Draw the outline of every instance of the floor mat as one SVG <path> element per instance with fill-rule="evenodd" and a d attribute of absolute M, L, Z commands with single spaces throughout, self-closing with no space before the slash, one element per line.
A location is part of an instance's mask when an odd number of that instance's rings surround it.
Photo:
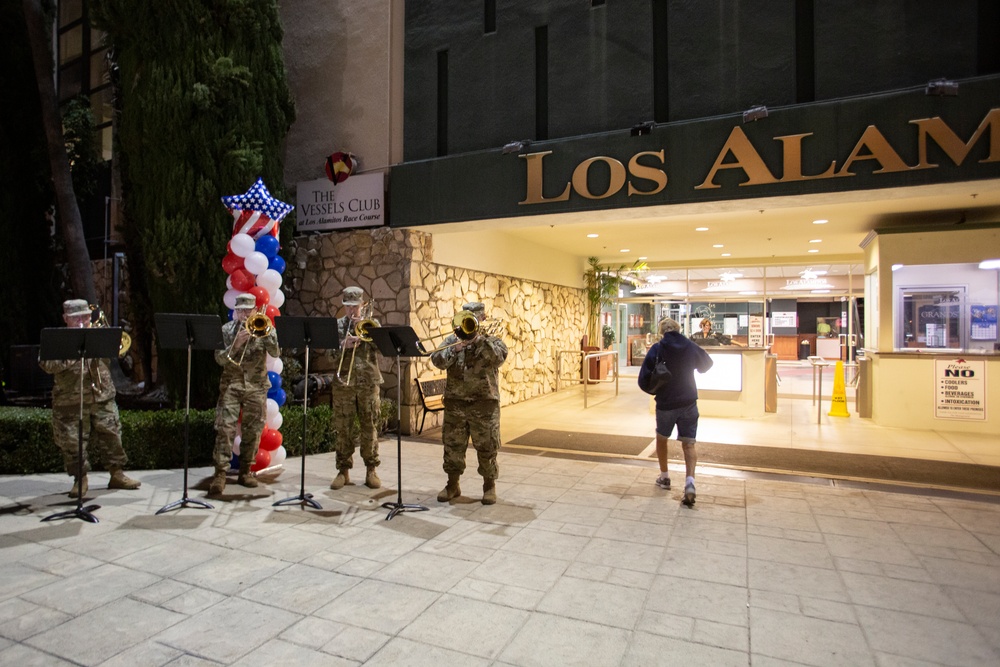
<path fill-rule="evenodd" d="M 509 443 L 522 446 L 617 454 L 635 456 L 643 452 L 655 439 L 651 436 L 626 436 L 607 434 L 583 433 L 544 429 L 536 429 L 509 441 Z"/>
<path fill-rule="evenodd" d="M 830 452 L 749 445 L 730 445 L 698 442 L 697 446 L 698 464 L 719 464 L 740 468 L 766 469 L 821 474 L 834 477 L 850 477 L 974 489 L 1000 491 L 1000 467 L 952 462 L 871 455 Z M 668 445 L 669 459 L 684 460 L 679 442 L 671 440 Z"/>

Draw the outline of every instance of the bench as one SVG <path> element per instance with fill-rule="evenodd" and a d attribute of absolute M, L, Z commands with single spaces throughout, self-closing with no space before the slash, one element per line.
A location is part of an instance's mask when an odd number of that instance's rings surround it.
<path fill-rule="evenodd" d="M 418 434 L 422 433 L 426 417 L 428 412 L 438 412 L 444 410 L 444 405 L 443 400 L 447 378 L 446 374 L 439 374 L 435 375 L 420 377 L 415 380 L 421 400 L 423 411 L 421 422 Z"/>

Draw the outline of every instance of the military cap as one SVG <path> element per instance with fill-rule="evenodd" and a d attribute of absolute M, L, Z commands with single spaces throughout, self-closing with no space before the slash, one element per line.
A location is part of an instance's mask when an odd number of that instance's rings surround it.
<path fill-rule="evenodd" d="M 63 313 L 66 317 L 87 315 L 91 314 L 91 310 L 89 304 L 86 300 L 78 299 L 64 300 L 63 307 Z"/>
<path fill-rule="evenodd" d="M 236 298 L 236 302 L 233 310 L 248 309 L 256 309 L 256 297 L 252 294 L 247 293 L 243 294 L 239 294 Z"/>
<path fill-rule="evenodd" d="M 475 314 L 485 314 L 485 307 L 484 303 L 480 302 L 471 302 L 463 305 L 462 309 L 471 312 Z"/>
<path fill-rule="evenodd" d="M 342 293 L 342 302 L 344 306 L 351 306 L 360 305 L 363 303 L 364 291 L 359 287 L 345 287 Z"/>

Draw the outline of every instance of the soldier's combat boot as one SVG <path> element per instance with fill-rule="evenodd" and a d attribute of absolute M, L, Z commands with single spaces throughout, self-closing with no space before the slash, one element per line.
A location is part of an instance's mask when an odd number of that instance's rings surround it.
<path fill-rule="evenodd" d="M 137 489 L 141 486 L 141 482 L 128 477 L 120 466 L 111 466 L 109 469 L 110 477 L 108 485 L 108 489 L 117 489 L 132 490 Z"/>
<path fill-rule="evenodd" d="M 372 489 L 377 489 L 381 487 L 381 481 L 377 473 L 375 466 L 368 466 L 365 482 L 366 486 Z"/>
<path fill-rule="evenodd" d="M 259 483 L 255 475 L 251 472 L 249 464 L 245 466 L 241 465 L 237 480 L 237 483 L 248 488 L 254 488 L 258 487 Z"/>
<path fill-rule="evenodd" d="M 482 504 L 487 505 L 491 505 L 496 503 L 497 499 L 495 487 L 495 479 L 491 478 L 484 478 Z"/>
<path fill-rule="evenodd" d="M 349 469 L 340 469 L 337 476 L 333 480 L 330 485 L 330 489 L 336 490 L 340 489 L 350 481 L 349 476 Z"/>
<path fill-rule="evenodd" d="M 447 484 L 443 490 L 438 494 L 437 499 L 440 502 L 446 502 L 461 495 L 461 490 L 459 484 L 460 475 L 456 473 L 449 473 Z"/>
<path fill-rule="evenodd" d="M 226 471 L 222 469 L 216 469 L 209 488 L 209 495 L 214 496 L 221 495 L 225 489 L 227 479 L 226 476 Z"/>
<path fill-rule="evenodd" d="M 69 493 L 69 497 L 76 498 L 86 495 L 89 489 L 88 478 L 86 472 L 82 476 L 74 479 L 74 485 Z"/>

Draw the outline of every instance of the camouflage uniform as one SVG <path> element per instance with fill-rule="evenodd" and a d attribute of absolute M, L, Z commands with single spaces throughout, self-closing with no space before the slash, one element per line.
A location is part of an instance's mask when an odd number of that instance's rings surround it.
<path fill-rule="evenodd" d="M 120 419 L 115 399 L 116 391 L 111 378 L 109 365 L 107 359 L 85 359 L 84 363 L 83 402 L 83 473 L 91 471 L 88 455 L 89 446 L 93 445 L 95 455 L 106 468 L 126 466 L 127 458 L 120 438 Z M 39 365 L 46 372 L 54 375 L 54 384 L 52 392 L 52 421 L 54 442 L 63 454 L 64 468 L 68 474 L 75 477 L 78 473 L 78 422 L 80 415 L 80 388 L 81 366 L 79 360 L 40 360 Z"/>
<path fill-rule="evenodd" d="M 357 447 L 367 468 L 379 467 L 377 422 L 380 414 L 380 386 L 383 380 L 377 361 L 377 351 L 373 342 L 359 341 L 353 352 L 354 360 L 349 386 L 335 381 L 332 385 L 333 424 L 335 433 L 336 461 L 338 470 L 350 470 L 353 466 L 353 455 Z M 339 339 L 343 342 L 348 335 L 353 335 L 352 323 L 349 317 L 342 317 L 337 320 Z M 340 374 L 346 380 L 352 353 L 351 348 L 335 351 L 338 358 L 343 351 L 344 364 Z M 359 422 L 355 425 L 355 414 Z"/>
<path fill-rule="evenodd" d="M 497 453 L 501 445 L 499 429 L 500 412 L 499 369 L 507 357 L 507 347 L 499 337 L 480 335 L 465 348 L 447 347 L 431 354 L 431 361 L 436 367 L 448 371 L 444 399 L 444 417 L 442 431 L 444 450 L 443 470 L 450 475 L 462 475 L 466 466 L 465 458 L 470 437 L 478 456 L 478 472 L 486 479 L 495 480 L 498 476 Z M 457 342 L 458 338 L 453 335 L 445 339 L 443 346 Z"/>
<path fill-rule="evenodd" d="M 213 455 L 216 471 L 228 470 L 231 462 L 233 441 L 237 433 L 237 423 L 241 422 L 241 470 L 252 464 L 256 456 L 260 438 L 265 423 L 267 390 L 271 387 L 267 377 L 266 362 L 267 353 L 275 357 L 281 356 L 276 333 L 273 327 L 268 335 L 259 338 L 251 337 L 247 340 L 245 354 L 242 349 L 232 353 L 236 359 L 243 355 L 242 363 L 238 365 L 228 358 L 228 352 L 240 328 L 244 326 L 242 321 L 235 319 L 222 326 L 224 349 L 215 351 L 215 360 L 223 369 L 220 381 L 220 394 L 217 406 L 215 426 L 217 434 Z"/>

